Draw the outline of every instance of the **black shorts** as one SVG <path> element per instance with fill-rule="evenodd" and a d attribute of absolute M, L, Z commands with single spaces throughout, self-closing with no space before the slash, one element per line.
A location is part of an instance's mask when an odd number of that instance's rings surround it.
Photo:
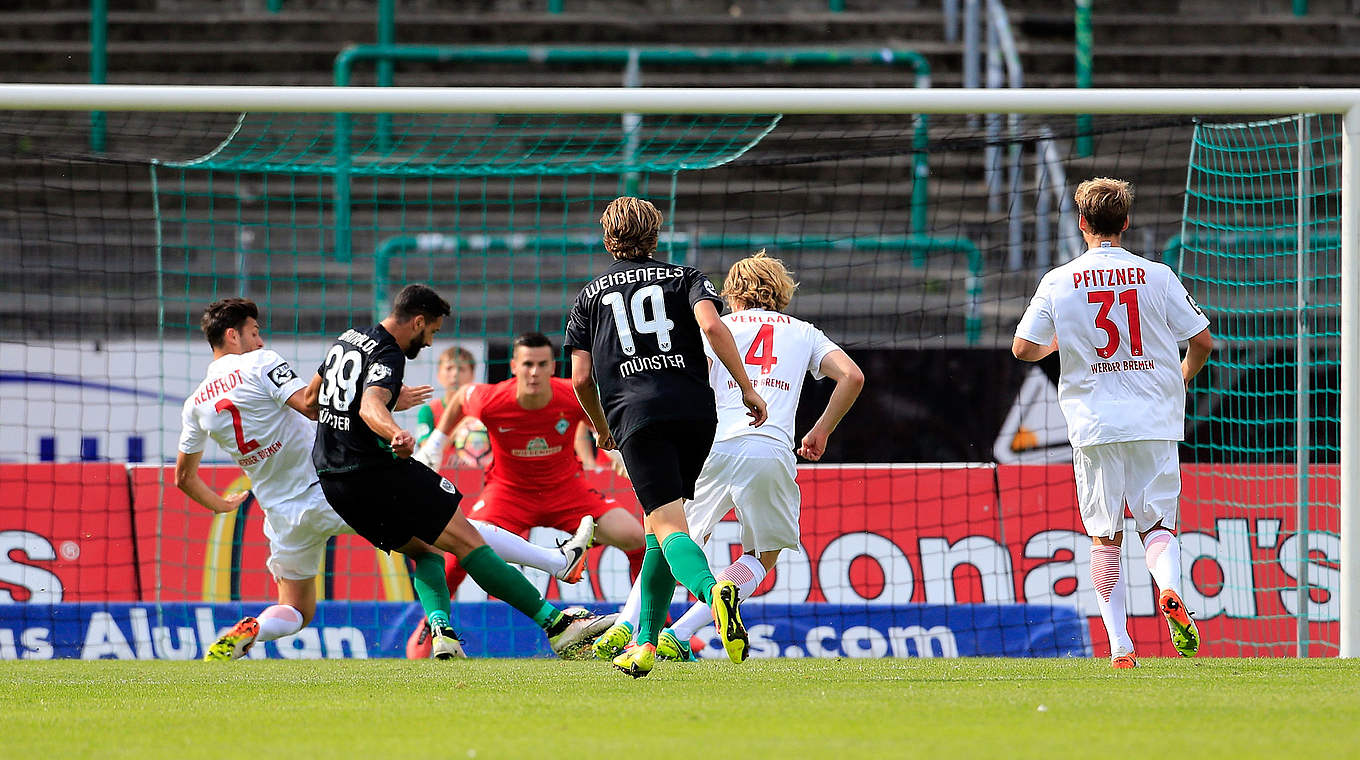
<path fill-rule="evenodd" d="M 620 447 L 630 480 L 645 514 L 678 499 L 693 499 L 697 480 L 712 445 L 716 429 L 716 420 L 673 420 L 653 423 L 632 432 Z"/>
<path fill-rule="evenodd" d="M 329 504 L 356 533 L 385 551 L 394 551 L 407 543 L 414 537 L 431 544 L 437 540 L 459 507 L 462 496 L 449 481 L 422 464 L 410 459 L 398 459 L 390 466 L 367 468 L 346 473 L 329 473 L 320 475 L 321 486 Z"/>

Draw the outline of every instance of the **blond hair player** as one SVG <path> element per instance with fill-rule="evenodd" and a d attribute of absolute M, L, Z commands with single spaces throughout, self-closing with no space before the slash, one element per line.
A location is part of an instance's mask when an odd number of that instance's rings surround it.
<path fill-rule="evenodd" d="M 1060 360 L 1059 404 L 1068 425 L 1080 515 L 1092 543 L 1090 569 L 1115 668 L 1135 668 L 1134 645 L 1128 633 L 1120 558 L 1126 504 L 1144 545 L 1147 565 L 1160 590 L 1159 605 L 1168 622 L 1172 644 L 1182 656 L 1193 656 L 1200 647 L 1199 632 L 1180 598 L 1181 570 L 1179 545 L 1175 535 L 1181 486 L 1177 446 L 1184 437 L 1185 388 L 1205 363 L 1213 347 L 1209 321 L 1170 268 L 1127 251 L 1120 246 L 1134 196 L 1128 182 L 1097 177 L 1082 183 L 1074 195 L 1088 252 L 1045 274 L 1016 330 L 1012 353 L 1021 360 L 1036 362 L 1057 350 Z M 1189 341 L 1183 361 L 1178 342 Z"/>
<path fill-rule="evenodd" d="M 865 377 L 855 362 L 813 324 L 785 314 L 797 286 L 782 262 L 762 251 L 733 263 L 724 282 L 722 294 L 732 312 L 722 317 L 732 333 L 752 384 L 767 403 L 770 417 L 763 427 L 748 426 L 738 387 L 728 370 L 710 354 L 709 381 L 716 395 L 719 420 L 715 440 L 696 484 L 695 499 L 684 506 L 692 534 L 705 542 L 725 515 L 734 510 L 740 525 L 743 555 L 717 573 L 717 578 L 735 583 L 742 598 L 751 595 L 774 566 L 782 549 L 799 550 L 801 495 L 796 480 L 795 453 L 814 462 L 824 455 L 828 439 L 859 396 Z M 699 601 L 670 628 L 662 630 L 657 648 L 659 658 L 693 660 L 689 639 L 712 619 L 708 606 Z M 823 412 L 795 449 L 795 417 L 803 383 L 809 372 L 817 379 L 829 376 L 836 384 Z"/>

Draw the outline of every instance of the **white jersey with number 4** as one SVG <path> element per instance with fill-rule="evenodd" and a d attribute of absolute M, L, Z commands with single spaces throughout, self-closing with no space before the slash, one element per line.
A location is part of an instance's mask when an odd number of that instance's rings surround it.
<path fill-rule="evenodd" d="M 315 435 L 315 424 L 287 406 L 286 400 L 297 391 L 306 387 L 280 355 L 271 350 L 260 349 L 242 354 L 229 354 L 215 360 L 209 366 L 204 380 L 184 403 L 179 451 L 188 454 L 203 452 L 209 437 L 218 443 L 250 477 L 253 492 L 263 507 L 269 508 L 298 497 L 318 479 L 310 457 Z"/>
<path fill-rule="evenodd" d="M 747 309 L 721 317 L 732 333 L 752 384 L 767 404 L 768 419 L 761 427 L 752 427 L 737 384 L 706 342 L 705 349 L 711 362 L 709 381 L 716 395 L 718 421 L 715 443 L 743 436 L 762 436 L 774 439 L 790 451 L 794 446 L 795 416 L 803 382 L 809 371 L 817 379 L 824 377 L 818 368 L 826 356 L 839 348 L 812 324 L 778 312 L 759 309 Z"/>
<path fill-rule="evenodd" d="M 1143 440 L 1184 440 L 1184 407 L 1186 391 L 1181 373 L 1179 344 L 1207 328 L 1210 322 L 1170 268 L 1117 247 L 1102 246 L 1046 273 L 1016 330 L 1016 336 L 1046 347 L 1057 336 L 1061 368 L 1058 396 L 1073 447 Z"/>

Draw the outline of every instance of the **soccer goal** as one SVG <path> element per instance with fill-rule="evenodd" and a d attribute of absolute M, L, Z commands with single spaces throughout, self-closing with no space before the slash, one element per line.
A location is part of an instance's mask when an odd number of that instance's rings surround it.
<path fill-rule="evenodd" d="M 647 196 L 666 216 L 657 255 L 703 269 L 717 284 L 735 259 L 761 249 L 785 261 L 801 285 L 788 311 L 813 322 L 858 360 L 869 378 L 863 397 L 832 439 L 825 464 L 800 465 L 803 551 L 786 553 L 746 608 L 756 656 L 1078 656 L 1105 654 L 1052 367 L 1022 365 L 1009 356 L 1010 336 L 1041 273 L 1083 251 L 1070 198 L 1077 182 L 1096 175 L 1129 179 L 1137 191 L 1127 248 L 1173 266 L 1212 319 L 1219 349 L 1189 390 L 1180 527 L 1187 599 L 1213 656 L 1354 656 L 1360 653 L 1357 489 L 1360 276 L 1355 195 L 1360 90 L 1106 91 L 281 88 L 0 85 L 0 255 L 5 265 L 0 375 L 0 658 L 88 657 L 195 658 L 220 629 L 274 597 L 261 507 L 250 499 L 238 512 L 216 516 L 179 493 L 173 475 L 180 407 L 212 357 L 197 325 L 206 304 L 239 295 L 260 304 L 265 341 L 309 377 L 335 334 L 377 320 L 402 284 L 427 282 L 449 299 L 454 312 L 432 350 L 410 364 L 408 382 L 434 382 L 439 351 L 459 345 L 475 357 L 477 382 L 505 380 L 511 340 L 539 330 L 560 344 L 567 309 L 580 286 L 610 263 L 599 242 L 599 211 L 618 194 Z M 418 612 L 405 562 L 348 535 L 333 540 L 318 571 L 318 621 L 298 635 L 257 648 L 255 657 L 399 656 Z M 474 656 L 539 656 L 548 652 L 537 629 L 465 582 L 454 614 Z M 548 599 L 612 610 L 628 595 L 629 557 L 605 546 L 578 585 L 526 570 Z M 1125 551 L 1132 633 L 1142 654 L 1172 654 L 1137 540 Z M 475 501 L 488 459 L 470 435 L 444 471 Z M 210 447 L 204 477 L 221 491 L 250 488 L 236 464 Z M 740 527 L 724 521 L 706 548 L 716 567 L 740 552 Z M 602 469 L 584 476 L 624 506 L 636 507 L 627 482 Z M 89 111 L 107 112 L 107 149 L 93 154 L 83 144 Z M 802 398 L 800 428 L 814 421 L 830 391 L 809 380 Z M 998 138 L 969 116 L 1016 113 Z M 546 544 L 561 534 L 538 528 L 529 537 Z"/>

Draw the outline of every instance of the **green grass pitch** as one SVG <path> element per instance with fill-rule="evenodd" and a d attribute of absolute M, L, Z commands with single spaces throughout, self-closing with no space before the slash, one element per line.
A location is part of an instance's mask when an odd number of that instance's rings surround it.
<path fill-rule="evenodd" d="M 1360 754 L 1360 660 L 1148 659 L 1135 671 L 1112 671 L 1103 660 L 954 659 L 789 660 L 659 665 L 650 677 L 635 681 L 613 672 L 604 663 L 539 660 L 403 661 L 241 661 L 233 663 L 73 661 L 0 663 L 0 757 L 253 758 L 526 758 L 547 759 L 630 757 L 737 758 L 958 757 L 1052 758 L 1096 755 L 1127 758 L 1343 758 Z"/>

